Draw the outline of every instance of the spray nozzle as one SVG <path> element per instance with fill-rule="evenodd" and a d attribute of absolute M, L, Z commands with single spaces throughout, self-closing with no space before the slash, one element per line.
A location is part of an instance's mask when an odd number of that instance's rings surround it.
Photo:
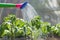
<path fill-rule="evenodd" d="M 22 8 L 23 10 L 24 6 L 25 8 L 28 2 L 24 2 L 20 8 L 21 10 Z"/>

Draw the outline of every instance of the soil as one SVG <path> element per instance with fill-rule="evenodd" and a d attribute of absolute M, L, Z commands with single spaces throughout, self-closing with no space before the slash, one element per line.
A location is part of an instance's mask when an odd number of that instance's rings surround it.
<path fill-rule="evenodd" d="M 51 37 L 47 37 L 47 39 L 45 40 L 60 40 L 60 36 L 55 35 Z"/>

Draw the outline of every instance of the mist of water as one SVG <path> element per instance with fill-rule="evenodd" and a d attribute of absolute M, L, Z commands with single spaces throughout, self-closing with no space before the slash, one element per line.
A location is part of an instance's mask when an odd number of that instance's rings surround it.
<path fill-rule="evenodd" d="M 21 10 L 22 11 L 23 19 L 27 20 L 28 21 L 29 21 L 33 18 L 35 18 L 33 17 L 38 15 L 34 8 L 28 3 L 26 7 Z"/>

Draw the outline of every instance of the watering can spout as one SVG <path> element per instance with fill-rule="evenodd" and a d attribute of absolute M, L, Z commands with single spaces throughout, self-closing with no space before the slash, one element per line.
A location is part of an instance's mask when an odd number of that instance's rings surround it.
<path fill-rule="evenodd" d="M 23 2 L 20 8 L 21 9 L 25 8 L 26 7 L 28 2 L 24 2 L 24 4 Z"/>

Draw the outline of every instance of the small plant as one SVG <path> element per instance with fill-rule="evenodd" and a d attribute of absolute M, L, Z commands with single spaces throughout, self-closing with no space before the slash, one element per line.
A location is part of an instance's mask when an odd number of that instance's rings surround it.
<path fill-rule="evenodd" d="M 43 38 L 48 36 L 49 33 L 50 35 L 51 28 L 50 30 L 51 26 L 50 23 L 46 22 L 44 22 L 41 24 L 41 28 L 40 28 L 42 32 L 41 38 L 42 36 Z"/>
<path fill-rule="evenodd" d="M 53 35 L 60 36 L 60 24 L 56 24 L 56 25 L 51 27 L 51 31 Z"/>
<path fill-rule="evenodd" d="M 22 19 L 16 18 L 16 16 L 14 15 L 9 15 L 9 16 L 4 18 L 4 22 L 1 24 L 0 29 L 0 37 L 8 36 L 9 37 L 13 37 L 11 38 L 16 37 L 25 37 L 25 35 L 28 36 L 31 34 L 31 28 L 28 24 L 27 22 Z"/>
<path fill-rule="evenodd" d="M 39 19 L 41 19 L 40 16 L 35 16 L 31 21 L 31 25 L 35 27 L 37 29 L 39 29 L 41 25 L 42 21 Z"/>
<path fill-rule="evenodd" d="M 40 34 L 40 30 L 42 22 L 40 16 L 36 16 L 31 20 L 30 25 L 31 23 L 32 33 L 33 37 L 34 35 L 34 40 L 38 40 L 36 39 L 38 38 Z"/>

